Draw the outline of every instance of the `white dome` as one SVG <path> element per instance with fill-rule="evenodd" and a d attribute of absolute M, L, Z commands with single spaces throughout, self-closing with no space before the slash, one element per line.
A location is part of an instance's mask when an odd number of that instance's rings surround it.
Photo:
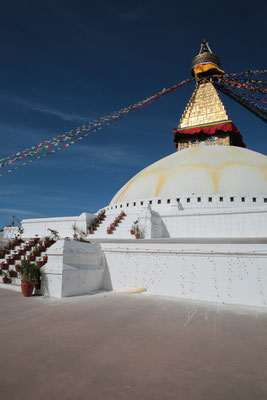
<path fill-rule="evenodd" d="M 229 146 L 198 146 L 179 151 L 158 161 L 144 169 L 136 175 L 121 188 L 115 195 L 110 204 L 118 203 L 127 201 L 159 197 L 163 198 L 196 194 L 206 195 L 213 194 L 227 194 L 236 195 L 241 194 L 254 195 L 267 194 L 267 158 L 265 155 L 239 147 Z"/>

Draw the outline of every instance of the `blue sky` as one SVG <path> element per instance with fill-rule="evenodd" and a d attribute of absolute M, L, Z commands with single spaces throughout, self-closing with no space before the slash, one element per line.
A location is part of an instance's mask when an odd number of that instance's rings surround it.
<path fill-rule="evenodd" d="M 67 0 L 23 1 L 1 1 L 0 15 L 1 81 L 0 102 L 0 157 L 5 156 L 33 145 L 147 97 L 161 90 L 190 77 L 191 60 L 198 52 L 202 39 L 207 38 L 214 53 L 220 57 L 222 68 L 227 72 L 239 72 L 249 69 L 266 69 L 266 3 L 262 1 L 254 7 L 242 1 L 204 2 L 156 1 L 72 1 Z M 78 215 L 83 212 L 94 212 L 108 204 L 118 189 L 142 168 L 175 151 L 172 129 L 176 127 L 194 88 L 193 82 L 165 96 L 153 104 L 106 128 L 96 135 L 92 135 L 71 147 L 0 178 L 0 227 L 10 223 L 12 215 L 17 215 L 18 219 L 40 217 Z M 239 105 L 221 95 L 229 116 L 240 130 L 249 149 L 267 154 L 266 125 Z"/>

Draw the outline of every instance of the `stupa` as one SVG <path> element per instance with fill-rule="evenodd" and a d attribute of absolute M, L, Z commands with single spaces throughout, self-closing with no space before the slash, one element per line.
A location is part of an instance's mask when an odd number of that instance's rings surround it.
<path fill-rule="evenodd" d="M 262 154 L 246 149 L 240 132 L 229 118 L 214 85 L 214 75 L 223 74 L 219 59 L 211 50 L 205 40 L 198 55 L 193 59 L 191 71 L 196 80 L 196 87 L 186 107 L 178 126 L 174 131 L 174 141 L 178 151 L 145 168 L 127 182 L 115 195 L 109 205 L 98 211 L 106 216 L 101 219 L 84 212 L 80 217 L 22 220 L 23 236 L 25 240 L 36 235 L 43 237 L 49 233 L 49 228 L 57 229 L 61 239 L 48 249 L 48 264 L 44 267 L 45 278 L 41 291 L 52 296 L 60 297 L 87 293 L 92 290 L 103 289 L 119 291 L 143 291 L 160 295 L 225 303 L 232 303 L 266 307 L 267 293 L 267 157 Z M 89 243 L 63 239 L 71 236 L 74 223 L 78 231 L 87 230 Z"/>

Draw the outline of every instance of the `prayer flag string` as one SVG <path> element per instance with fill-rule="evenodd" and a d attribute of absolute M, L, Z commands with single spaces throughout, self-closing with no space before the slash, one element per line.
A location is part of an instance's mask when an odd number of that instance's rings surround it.
<path fill-rule="evenodd" d="M 0 175 L 1 176 L 5 175 L 19 168 L 35 161 L 64 149 L 65 149 L 79 141 L 90 134 L 96 133 L 105 127 L 106 127 L 147 106 L 168 93 L 193 81 L 193 79 L 187 79 L 178 84 L 176 84 L 167 89 L 164 89 L 150 97 L 138 102 L 138 103 L 123 108 L 117 111 L 93 121 L 87 124 L 58 136 L 26 149 L 1 159 L 0 168 L 9 168 L 2 173 Z M 11 164 L 21 161 L 25 161 L 9 169 Z M 23 160 L 28 157 L 33 157 L 26 161 Z M 43 153 L 44 149 L 49 151 Z"/>

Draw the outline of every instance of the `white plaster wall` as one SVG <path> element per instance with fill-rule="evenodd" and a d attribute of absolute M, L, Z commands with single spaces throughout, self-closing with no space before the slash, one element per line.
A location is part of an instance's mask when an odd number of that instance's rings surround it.
<path fill-rule="evenodd" d="M 103 284 L 103 288 L 124 291 L 144 287 L 148 293 L 167 296 L 232 304 L 241 304 L 266 307 L 267 297 L 267 243 L 255 243 L 247 241 L 242 243 L 169 243 L 151 242 L 143 243 L 139 241 L 138 243 L 103 243 L 102 248 L 104 252 L 106 261 L 106 267 Z"/>
<path fill-rule="evenodd" d="M 24 230 L 22 238 L 31 238 L 37 235 L 41 237 L 52 235 L 51 234 L 48 229 L 52 229 L 57 230 L 61 238 L 69 237 L 73 238 L 73 231 L 72 226 L 75 224 L 81 231 L 87 232 L 87 227 L 90 222 L 95 216 L 94 214 L 82 213 L 80 216 L 68 217 L 47 218 L 37 219 L 28 219 L 22 220 L 22 227 Z"/>
<path fill-rule="evenodd" d="M 158 238 L 201 237 L 205 238 L 214 237 L 267 237 L 267 195 L 257 195 L 253 196 L 242 194 L 238 196 L 230 195 L 225 196 L 219 195 L 195 195 L 173 198 L 154 198 L 150 200 L 140 200 L 127 203 L 127 202 L 112 205 L 105 208 L 107 217 L 113 216 L 114 217 L 122 210 L 126 213 L 127 217 L 126 221 L 133 221 L 139 218 L 139 225 L 143 230 L 145 238 Z M 125 239 L 125 231 L 124 222 L 116 228 L 116 238 L 120 237 Z M 104 230 L 102 237 L 108 237 Z M 131 223 L 126 227 L 129 231 Z"/>
<path fill-rule="evenodd" d="M 103 259 L 100 246 L 98 244 L 84 243 L 71 240 L 59 240 L 47 250 L 48 260 L 47 264 L 42 269 L 42 294 L 54 297 L 64 297 L 68 296 L 86 294 L 101 288 L 104 272 Z"/>
<path fill-rule="evenodd" d="M 16 235 L 20 234 L 19 233 L 19 231 L 18 227 L 10 226 L 6 226 L 8 227 L 4 227 L 3 235 L 3 239 L 9 240 L 10 239 L 14 239 Z"/>

